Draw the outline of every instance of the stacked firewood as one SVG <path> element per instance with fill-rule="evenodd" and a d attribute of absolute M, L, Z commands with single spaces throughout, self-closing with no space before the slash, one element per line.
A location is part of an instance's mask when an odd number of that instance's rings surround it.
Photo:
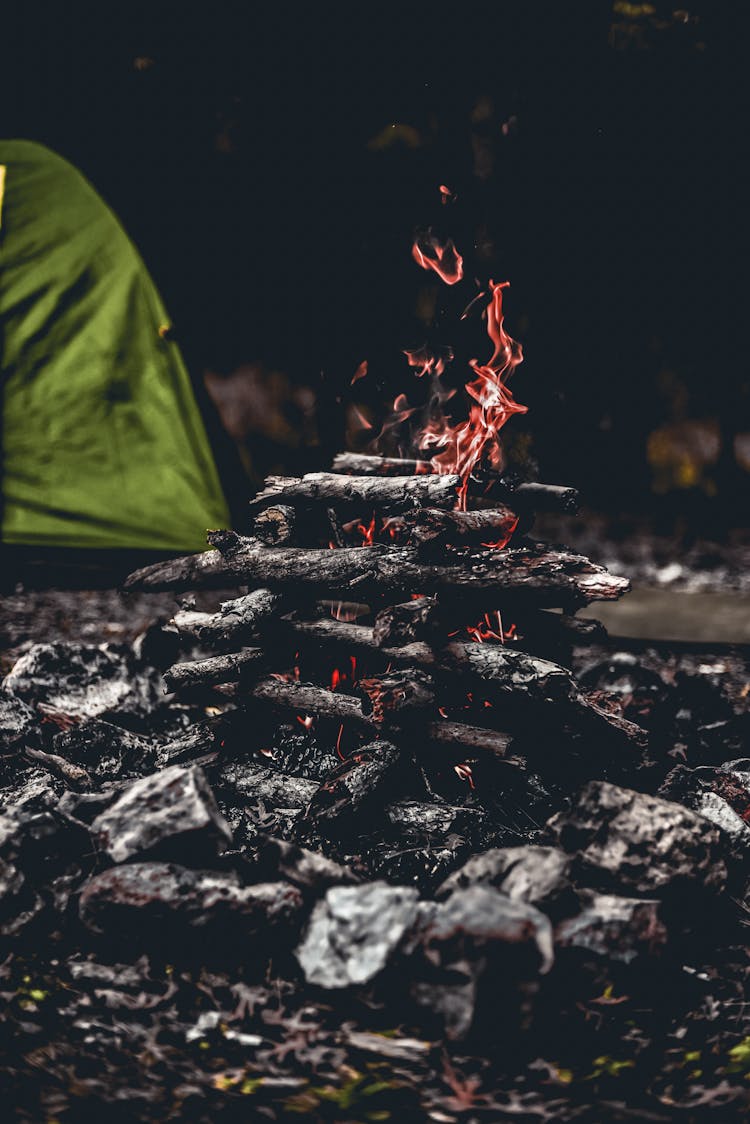
<path fill-rule="evenodd" d="M 245 706 L 297 717 L 308 726 L 316 719 L 334 719 L 340 728 L 336 746 L 342 764 L 321 787 L 321 802 L 335 809 L 343 775 L 349 796 L 358 769 L 371 785 L 407 750 L 412 758 L 442 752 L 460 777 L 472 784 L 472 763 L 483 755 L 512 762 L 509 746 L 518 730 L 546 725 L 580 734 L 598 747 L 606 741 L 641 747 L 644 732 L 585 695 L 564 665 L 547 657 L 603 635 L 599 623 L 575 617 L 576 610 L 594 601 L 617 599 L 629 584 L 579 554 L 535 542 L 529 535 L 536 510 L 576 510 L 577 496 L 573 489 L 496 477 L 470 479 L 468 510 L 457 510 L 458 476 L 432 474 L 429 463 L 350 454 L 337 456 L 333 472 L 312 473 L 300 478 L 271 477 L 252 502 L 253 536 L 246 537 L 230 531 L 209 532 L 210 551 L 148 566 L 128 578 L 127 589 L 148 590 L 245 587 L 247 591 L 208 614 L 186 607 L 173 618 L 177 629 L 212 654 L 175 665 L 166 674 L 167 685 L 175 692 L 217 690 L 232 694 Z M 357 675 L 327 677 L 315 673 L 337 659 L 342 667 L 356 660 Z"/>

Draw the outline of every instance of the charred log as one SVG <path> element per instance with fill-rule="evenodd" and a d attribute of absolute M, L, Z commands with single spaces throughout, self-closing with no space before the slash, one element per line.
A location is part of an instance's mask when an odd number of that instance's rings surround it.
<path fill-rule="evenodd" d="M 176 614 L 173 620 L 179 631 L 194 636 L 203 643 L 214 645 L 230 642 L 239 643 L 254 637 L 260 624 L 281 610 L 282 598 L 267 589 L 258 589 L 244 596 L 222 603 L 218 612 L 213 614 L 184 611 Z"/>
<path fill-rule="evenodd" d="M 425 508 L 388 519 L 387 531 L 397 545 L 439 546 L 448 543 L 459 545 L 470 543 L 488 545 L 507 540 L 517 525 L 517 517 L 509 507 L 500 506 L 493 509 L 462 511 L 446 511 L 435 508 Z"/>
<path fill-rule="evenodd" d="M 256 515 L 253 524 L 253 534 L 261 541 L 271 546 L 288 545 L 294 541 L 296 528 L 296 512 L 294 507 L 281 504 L 266 507 Z"/>
<path fill-rule="evenodd" d="M 595 600 L 617 600 L 630 586 L 626 579 L 612 575 L 581 555 L 555 550 L 480 550 L 451 555 L 449 564 L 433 565 L 424 562 L 414 548 L 377 546 L 336 550 L 309 550 L 293 548 L 268 548 L 232 532 L 210 532 L 210 541 L 222 552 L 237 581 L 258 582 L 282 589 L 298 586 L 355 594 L 360 598 L 382 592 L 407 592 L 418 590 L 459 594 L 510 594 L 513 599 L 544 607 L 579 607 Z"/>
<path fill-rule="evenodd" d="M 360 679 L 358 683 L 358 693 L 361 699 L 362 711 L 365 717 L 370 718 L 377 727 L 389 724 L 398 724 L 413 715 L 436 705 L 434 684 L 430 676 L 415 668 L 409 668 L 384 673 L 378 676 Z"/>
<path fill-rule="evenodd" d="M 130 574 L 125 581 L 124 588 L 128 590 L 160 591 L 173 589 L 177 590 L 198 589 L 220 589 L 227 588 L 235 584 L 234 573 L 218 550 L 208 550 L 204 552 L 166 560 L 143 567 Z"/>
<path fill-rule="evenodd" d="M 251 668 L 259 670 L 263 666 L 264 652 L 257 648 L 247 648 L 240 651 L 210 657 L 204 660 L 190 661 L 174 665 L 164 673 L 165 682 L 170 690 L 175 691 L 210 686 L 242 679 Z"/>
<path fill-rule="evenodd" d="M 477 491 L 484 491 L 489 482 L 492 486 L 492 491 L 515 511 L 558 511 L 575 514 L 578 509 L 579 495 L 576 489 L 570 487 L 533 482 L 518 482 L 509 476 L 501 476 L 482 470 L 477 476 Z M 346 475 L 389 477 L 407 477 L 417 474 L 429 474 L 433 471 L 431 462 L 411 459 L 389 458 L 363 454 L 341 453 L 334 458 L 333 471 Z"/>
<path fill-rule="evenodd" d="M 377 647 L 398 646 L 428 637 L 437 614 L 438 605 L 436 597 L 420 597 L 410 601 L 390 606 L 376 614 L 373 630 L 373 638 Z"/>
<path fill-rule="evenodd" d="M 387 478 L 366 476 L 356 477 L 321 472 L 307 474 L 301 478 L 269 476 L 262 491 L 251 500 L 251 508 L 256 509 L 273 504 L 299 503 L 303 504 L 318 503 L 328 506 L 332 504 L 352 504 L 367 510 L 372 508 L 390 511 L 405 511 L 425 505 L 430 507 L 447 508 L 455 506 L 460 478 L 455 475 L 428 475 Z"/>

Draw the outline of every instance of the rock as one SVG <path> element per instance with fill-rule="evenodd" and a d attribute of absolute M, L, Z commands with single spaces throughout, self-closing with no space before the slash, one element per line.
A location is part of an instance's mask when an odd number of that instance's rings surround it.
<path fill-rule="evenodd" d="M 30 744 L 37 745 L 39 741 L 39 719 L 34 710 L 19 698 L 4 690 L 0 694 L 0 756 L 10 755 Z"/>
<path fill-rule="evenodd" d="M 584 908 L 575 916 L 562 919 L 555 932 L 555 948 L 584 950 L 609 959 L 629 963 L 640 956 L 653 956 L 667 943 L 667 929 L 659 917 L 660 903 L 655 900 L 627 898 L 606 894 L 592 894 Z"/>
<path fill-rule="evenodd" d="M 533 906 L 510 898 L 490 886 L 475 885 L 454 892 L 448 900 L 425 912 L 416 948 L 412 994 L 418 1004 L 429 1009 L 441 1018 L 447 1037 L 454 1040 L 466 1037 L 478 1022 L 489 1020 L 498 1031 L 497 1014 L 500 1009 L 510 1025 L 518 1025 L 517 1009 L 521 998 L 519 987 L 549 970 L 553 961 L 553 935 L 549 919 Z"/>
<path fill-rule="evenodd" d="M 569 878 L 571 858 L 561 850 L 549 847 L 531 845 L 511 848 L 495 848 L 474 856 L 445 880 L 436 891 L 436 898 L 445 898 L 457 890 L 476 885 L 487 885 L 497 888 L 513 900 L 543 906 L 558 913 L 575 908 L 576 900 Z"/>
<path fill-rule="evenodd" d="M 681 765 L 674 768 L 667 777 L 659 791 L 659 795 L 679 802 L 699 813 L 716 825 L 731 840 L 740 856 L 750 847 L 750 774 L 747 770 L 748 762 L 743 759 L 726 763 L 718 767 L 704 766 L 693 769 Z"/>
<path fill-rule="evenodd" d="M 164 702 L 164 684 L 158 671 L 136 659 L 131 648 L 125 645 L 104 645 L 97 647 L 61 642 L 53 644 L 36 644 L 17 661 L 3 683 L 5 691 L 33 705 L 42 705 L 48 713 L 80 720 L 108 715 L 123 715 L 142 718 L 148 715 Z"/>
<path fill-rule="evenodd" d="M 274 934 L 276 940 L 292 941 L 297 931 L 303 903 L 299 889 L 282 882 L 243 886 L 233 874 L 188 869 L 179 865 L 154 862 L 146 862 L 114 867 L 95 876 L 86 883 L 80 896 L 80 915 L 84 924 L 94 932 L 112 934 L 145 933 L 153 940 L 161 934 L 174 940 L 175 930 L 215 929 L 222 940 L 259 938 Z"/>
<path fill-rule="evenodd" d="M 132 782 L 114 802 L 93 820 L 92 829 L 100 846 L 114 862 L 123 862 L 136 856 L 167 857 L 207 857 L 221 853 L 232 841 L 232 833 L 217 806 L 205 775 L 199 767 L 172 766 L 143 779 Z"/>
<path fill-rule="evenodd" d="M 29 811 L 21 809 L 0 814 L 0 936 L 15 936 L 49 905 L 59 912 L 64 911 L 76 882 L 81 878 L 80 862 L 91 847 L 87 832 L 62 820 L 50 811 Z"/>
<path fill-rule="evenodd" d="M 302 942 L 295 952 L 308 983 L 327 989 L 335 989 L 368 983 L 383 970 L 418 917 L 418 894 L 415 889 L 389 886 L 381 881 L 355 887 L 339 886 L 331 888 L 314 909 Z"/>
<path fill-rule="evenodd" d="M 586 877 L 595 883 L 622 886 L 639 894 L 672 893 L 705 889 L 719 891 L 726 885 L 727 869 L 719 830 L 704 817 L 675 803 L 600 781 L 587 784 L 569 811 L 561 812 L 548 821 L 548 831 L 568 853 L 576 854 Z"/>
<path fill-rule="evenodd" d="M 284 878 L 300 889 L 321 892 L 333 886 L 349 884 L 358 884 L 360 880 L 349 867 L 341 865 L 318 853 L 274 837 L 265 837 L 262 841 L 259 858 L 263 878 Z"/>
<path fill-rule="evenodd" d="M 58 734 L 53 738 L 52 745 L 53 751 L 67 760 L 84 767 L 93 779 L 107 781 L 138 777 L 153 770 L 156 764 L 157 750 L 148 740 L 118 726 L 96 719 L 91 719 Z"/>

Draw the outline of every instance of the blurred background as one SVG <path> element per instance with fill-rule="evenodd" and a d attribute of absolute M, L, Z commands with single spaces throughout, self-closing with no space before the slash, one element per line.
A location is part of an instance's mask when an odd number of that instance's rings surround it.
<path fill-rule="evenodd" d="M 530 412 L 507 426 L 511 456 L 534 462 L 542 479 L 579 486 L 594 519 L 720 539 L 743 532 L 750 498 L 750 384 L 744 339 L 743 169 L 748 125 L 745 6 L 698 0 L 685 10 L 663 3 L 510 0 L 456 5 L 248 4 L 216 0 L 211 4 L 20 5 L 4 14 L 0 72 L 0 135 L 40 140 L 78 166 L 110 204 L 139 248 L 172 314 L 236 510 L 265 472 L 324 469 L 339 448 L 365 448 L 398 392 L 416 400 L 421 392 L 402 350 L 435 341 L 457 351 L 450 377 L 464 383 L 464 358 L 483 354 L 478 324 L 458 319 L 480 281 L 509 279 L 505 325 L 526 353 L 512 388 Z M 468 281 L 449 290 L 414 265 L 410 253 L 415 230 L 429 226 L 454 238 L 465 258 Z M 456 202 L 442 206 L 439 185 L 448 185 Z M 363 359 L 368 375 L 351 384 Z"/>

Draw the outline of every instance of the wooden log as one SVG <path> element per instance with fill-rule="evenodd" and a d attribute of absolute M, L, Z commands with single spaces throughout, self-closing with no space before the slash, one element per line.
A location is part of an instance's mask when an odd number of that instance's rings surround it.
<path fill-rule="evenodd" d="M 180 632 L 193 636 L 202 642 L 211 645 L 227 643 L 241 643 L 255 636 L 262 623 L 280 612 L 283 605 L 283 598 L 267 589 L 258 589 L 246 595 L 222 603 L 218 612 L 212 614 L 183 611 L 174 615 L 173 622 Z"/>
<path fill-rule="evenodd" d="M 199 553 L 170 559 L 143 567 L 130 574 L 124 582 L 124 590 L 153 591 L 203 589 L 226 589 L 237 583 L 232 570 L 227 564 L 220 551 L 210 550 Z"/>
<path fill-rule="evenodd" d="M 523 549 L 470 551 L 451 554 L 445 564 L 428 564 L 414 548 L 377 546 L 348 548 L 341 550 L 310 550 L 295 548 L 267 548 L 253 540 L 228 531 L 210 533 L 210 541 L 222 552 L 237 581 L 262 584 L 274 588 L 306 586 L 330 593 L 355 594 L 358 599 L 381 593 L 437 593 L 446 591 L 466 595 L 511 595 L 514 602 L 523 601 L 541 607 L 578 607 L 596 600 L 615 600 L 630 588 L 628 580 L 610 574 L 585 557 L 562 550 Z"/>
<path fill-rule="evenodd" d="M 236 652 L 232 652 L 196 661 L 188 661 L 174 665 L 164 672 L 164 679 L 168 688 L 172 691 L 200 688 L 242 679 L 252 668 L 261 669 L 265 655 L 261 648 L 246 648 Z"/>
<path fill-rule="evenodd" d="M 296 512 L 294 507 L 282 504 L 275 504 L 264 509 L 255 516 L 253 523 L 253 533 L 256 538 L 268 545 L 274 546 L 289 545 L 294 541 L 296 528 Z"/>
<path fill-rule="evenodd" d="M 398 724 L 429 708 L 436 708 L 435 685 L 429 675 L 419 669 L 406 668 L 358 679 L 357 690 L 364 716 L 370 718 L 377 728 L 389 724 Z"/>
<path fill-rule="evenodd" d="M 437 614 L 438 606 L 437 597 L 419 597 L 403 603 L 389 606 L 379 612 L 376 616 L 373 629 L 373 638 L 377 646 L 398 646 L 424 638 L 429 635 Z"/>
<path fill-rule="evenodd" d="M 533 482 L 519 482 L 510 476 L 504 476 L 484 470 L 476 470 L 474 490 L 484 492 L 490 483 L 493 493 L 504 500 L 514 511 L 558 511 L 575 514 L 579 504 L 579 495 L 576 489 L 570 487 Z M 395 458 L 387 458 L 363 454 L 341 453 L 334 458 L 332 471 L 346 475 L 388 477 L 410 476 L 432 472 L 431 461 Z"/>
<path fill-rule="evenodd" d="M 347 652 L 379 652 L 380 656 L 392 664 L 425 668 L 441 678 L 442 690 L 448 695 L 452 689 L 480 688 L 494 703 L 512 702 L 526 705 L 526 710 L 540 715 L 556 706 L 564 710 L 564 716 L 575 726 L 584 726 L 593 733 L 609 734 L 640 746 L 646 745 L 647 735 L 641 727 L 604 711 L 581 692 L 575 679 L 567 669 L 524 652 L 497 644 L 452 641 L 438 648 L 422 642 L 415 642 L 399 647 L 378 648 L 371 628 L 332 620 L 284 622 L 298 640 L 306 637 L 319 642 L 345 646 Z"/>
<path fill-rule="evenodd" d="M 304 813 L 304 821 L 328 828 L 356 827 L 354 818 L 373 812 L 381 817 L 384 804 L 389 804 L 388 795 L 395 795 L 395 781 L 402 757 L 400 748 L 389 741 L 377 740 L 363 747 L 333 770 L 321 784 Z M 303 822 L 299 826 L 304 830 Z"/>
<path fill-rule="evenodd" d="M 281 680 L 269 677 L 253 683 L 246 692 L 253 699 L 282 710 L 334 719 L 364 727 L 376 729 L 372 716 L 364 713 L 361 700 L 353 696 L 305 683 Z M 500 757 L 505 756 L 511 741 L 510 735 L 485 728 L 437 719 L 427 721 L 420 730 L 426 741 L 442 746 L 452 746 L 461 751 L 484 751 Z"/>
<path fill-rule="evenodd" d="M 424 508 L 388 519 L 387 531 L 394 543 L 401 545 L 429 545 L 438 546 L 449 542 L 455 545 L 474 544 L 494 544 L 499 541 L 508 539 L 516 527 L 519 519 L 509 507 L 500 506 L 493 509 L 462 511 L 445 511 L 433 508 Z"/>
<path fill-rule="evenodd" d="M 264 489 L 249 502 L 252 510 L 270 505 L 294 503 L 318 503 L 328 506 L 332 504 L 351 504 L 366 510 L 404 511 L 423 506 L 449 508 L 456 506 L 460 478 L 456 475 L 430 475 L 387 478 L 366 476 L 356 477 L 321 472 L 307 474 L 301 478 L 268 476 Z"/>

